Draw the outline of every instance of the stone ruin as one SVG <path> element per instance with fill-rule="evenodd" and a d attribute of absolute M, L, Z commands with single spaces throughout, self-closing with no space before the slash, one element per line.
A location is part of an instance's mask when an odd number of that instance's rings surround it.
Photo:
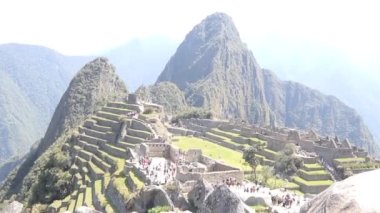
<path fill-rule="evenodd" d="M 217 128 L 232 132 L 236 132 L 247 137 L 255 137 L 265 141 L 267 141 L 267 147 L 272 150 L 277 151 L 281 151 L 287 143 L 292 143 L 300 147 L 300 149 L 308 153 L 315 153 L 319 156 L 326 162 L 332 163 L 333 159 L 338 158 L 343 158 L 364 157 L 368 156 L 368 153 L 362 149 L 358 149 L 350 143 L 348 139 L 341 140 L 336 136 L 332 138 L 328 136 L 324 138 L 318 135 L 315 131 L 311 130 L 304 132 L 297 130 L 285 128 L 265 128 L 253 125 L 245 124 L 238 124 L 240 125 L 231 124 L 227 121 L 222 120 L 196 119 L 187 119 L 185 120 L 181 120 L 182 128 L 181 133 L 184 135 L 203 135 L 212 128 Z M 177 133 L 181 131 L 176 129 Z"/>

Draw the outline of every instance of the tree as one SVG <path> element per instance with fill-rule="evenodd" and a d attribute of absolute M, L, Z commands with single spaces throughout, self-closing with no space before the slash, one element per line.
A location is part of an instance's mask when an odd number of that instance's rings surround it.
<path fill-rule="evenodd" d="M 287 144 L 277 157 L 274 168 L 275 168 L 276 173 L 279 173 L 284 174 L 290 176 L 297 172 L 302 166 L 303 162 L 302 158 L 299 157 L 295 155 L 295 148 L 294 144 Z"/>
<path fill-rule="evenodd" d="M 264 185 L 266 185 L 269 179 L 272 178 L 274 173 L 273 174 L 273 169 L 271 167 L 267 166 L 263 166 L 261 171 L 261 175 L 263 182 Z"/>
<path fill-rule="evenodd" d="M 254 176 L 255 181 L 257 177 L 256 171 L 257 167 L 260 163 L 260 160 L 256 154 L 262 147 L 260 146 L 251 146 L 251 147 L 244 149 L 243 155 L 243 159 L 247 162 L 252 169 Z"/>

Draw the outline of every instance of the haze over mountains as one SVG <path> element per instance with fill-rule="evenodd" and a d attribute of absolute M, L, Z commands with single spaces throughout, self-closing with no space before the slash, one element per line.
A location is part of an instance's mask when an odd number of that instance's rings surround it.
<path fill-rule="evenodd" d="M 43 47 L 14 44 L 0 45 L 0 72 L 2 84 L 0 100 L 0 110 L 5 115 L 0 118 L 1 143 L 0 156 L 0 163 L 16 153 L 25 153 L 32 143 L 36 142 L 43 134 L 53 113 L 55 107 L 68 84 L 70 79 L 78 69 L 93 57 L 72 57 L 64 56 L 52 50 Z M 297 80 L 320 90 L 325 93 L 335 95 L 354 108 L 360 113 L 376 135 L 380 135 L 379 122 L 380 118 L 377 113 L 373 113 L 373 109 L 380 105 L 376 94 L 380 94 L 376 89 L 376 82 L 367 77 L 360 78 L 354 63 L 349 65 L 349 59 L 327 47 L 316 44 L 312 45 L 299 44 L 295 41 L 289 44 L 269 37 L 267 41 L 253 44 L 253 50 L 258 62 L 255 66 L 267 67 L 284 79 Z M 129 89 L 134 92 L 141 84 L 148 85 L 153 83 L 164 68 L 171 55 L 175 52 L 176 42 L 162 37 L 150 38 L 132 41 L 124 46 L 103 52 L 116 67 L 116 71 L 127 84 Z M 294 52 L 277 52 L 282 49 L 292 49 Z M 8 141 L 18 141 L 17 145 Z M 196 100 L 195 94 L 192 100 Z M 257 112 L 258 114 L 267 113 Z"/>
<path fill-rule="evenodd" d="M 373 137 L 359 115 L 353 110 L 334 97 L 325 95 L 298 83 L 279 80 L 272 72 L 260 68 L 253 55 L 241 41 L 239 34 L 231 18 L 223 13 L 217 13 L 209 16 L 193 29 L 186 37 L 159 77 L 157 82 L 168 81 L 173 82 L 183 91 L 189 103 L 194 106 L 210 109 L 219 117 L 232 119 L 238 117 L 255 124 L 282 126 L 307 130 L 312 128 L 321 134 L 334 135 L 344 138 L 349 138 L 353 143 L 366 148 L 372 153 L 378 153 L 378 148 L 375 144 Z"/>
<path fill-rule="evenodd" d="M 15 154 L 21 155 L 27 152 L 31 144 L 41 138 L 50 120 L 52 114 L 60 98 L 67 86 L 74 73 L 90 58 L 88 57 L 77 57 L 65 56 L 53 50 L 43 47 L 30 45 L 10 44 L 0 45 L 0 80 L 1 84 L 0 91 L 0 111 L 2 115 L 0 118 L 0 164 L 10 157 Z"/>

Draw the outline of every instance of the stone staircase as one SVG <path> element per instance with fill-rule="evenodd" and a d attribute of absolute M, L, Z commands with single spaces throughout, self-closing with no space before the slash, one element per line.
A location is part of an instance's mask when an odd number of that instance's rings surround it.
<path fill-rule="evenodd" d="M 73 176 L 74 184 L 74 192 L 62 200 L 55 200 L 49 207 L 48 212 L 73 212 L 81 206 L 86 205 L 105 212 L 119 212 L 112 204 L 112 199 L 107 197 L 105 192 L 110 182 L 111 176 L 118 177 L 122 177 L 125 161 L 131 157 L 135 146 L 154 137 L 154 133 L 146 122 L 127 116 L 128 113 L 140 113 L 139 106 L 118 102 L 109 103 L 84 122 L 83 126 L 78 128 L 79 134 L 69 143 L 64 144 L 63 151 L 69 152 L 74 162 L 70 168 L 70 172 Z M 126 135 L 118 141 L 115 141 L 120 133 L 122 122 L 126 122 Z"/>

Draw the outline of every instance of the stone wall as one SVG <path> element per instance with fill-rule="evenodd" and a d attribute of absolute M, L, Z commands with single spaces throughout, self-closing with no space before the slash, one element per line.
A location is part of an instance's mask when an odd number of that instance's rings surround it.
<path fill-rule="evenodd" d="M 178 180 L 182 182 L 193 181 L 201 180 L 199 179 L 203 178 L 212 184 L 222 183 L 222 181 L 227 179 L 228 178 L 234 178 L 239 182 L 241 183 L 244 179 L 244 175 L 243 171 L 239 170 L 225 171 L 214 172 L 198 173 L 194 172 L 190 173 L 186 173 L 182 171 L 178 170 L 176 174 L 177 181 Z"/>
<path fill-rule="evenodd" d="M 108 186 L 106 190 L 105 189 L 105 193 L 108 198 L 109 202 L 111 202 L 113 207 L 114 207 L 119 211 L 117 212 L 123 213 L 127 213 L 124 202 L 124 198 L 122 196 L 117 190 L 111 182 Z"/>
<path fill-rule="evenodd" d="M 220 162 L 217 162 L 213 165 L 212 170 L 213 172 L 222 171 L 227 171 L 240 170 L 236 168 Z"/>
<path fill-rule="evenodd" d="M 238 181 L 237 182 L 243 183 L 242 182 L 244 179 L 244 175 L 243 171 L 239 170 L 233 170 L 231 171 L 212 172 L 210 172 L 201 174 L 202 177 L 210 183 L 213 184 L 222 183 L 222 181 L 227 179 L 228 178 L 234 178 Z"/>
<path fill-rule="evenodd" d="M 298 176 L 305 180 L 310 181 L 326 180 L 330 180 L 331 179 L 331 175 L 327 173 L 328 174 L 316 174 L 310 175 L 304 172 L 300 171 L 297 172 Z"/>
<path fill-rule="evenodd" d="M 150 128 L 142 121 L 141 120 L 133 119 L 131 124 L 131 128 L 138 130 L 150 132 L 152 132 Z"/>
<path fill-rule="evenodd" d="M 169 153 L 169 157 L 172 161 L 177 162 L 177 161 L 179 157 L 179 149 L 175 148 L 172 146 L 170 146 Z"/>
<path fill-rule="evenodd" d="M 202 152 L 202 150 L 200 149 L 191 149 L 187 151 L 185 155 L 185 160 L 189 162 L 201 162 Z"/>
<path fill-rule="evenodd" d="M 302 184 L 299 184 L 300 188 L 300 191 L 304 192 L 306 195 L 306 193 L 311 194 L 318 194 L 328 188 L 330 186 L 322 185 L 314 186 L 310 186 Z"/>
<path fill-rule="evenodd" d="M 149 157 L 159 157 L 170 158 L 170 146 L 169 144 L 161 143 L 144 143 L 148 146 L 147 155 Z"/>
<path fill-rule="evenodd" d="M 353 152 L 351 149 L 341 148 L 334 149 L 315 145 L 314 148 L 314 152 L 316 153 L 329 163 L 332 163 L 334 158 L 350 158 L 354 157 Z"/>
<path fill-rule="evenodd" d="M 183 128 L 177 127 L 169 127 L 167 128 L 169 132 L 175 135 L 179 135 L 184 136 L 188 135 L 188 130 Z"/>

